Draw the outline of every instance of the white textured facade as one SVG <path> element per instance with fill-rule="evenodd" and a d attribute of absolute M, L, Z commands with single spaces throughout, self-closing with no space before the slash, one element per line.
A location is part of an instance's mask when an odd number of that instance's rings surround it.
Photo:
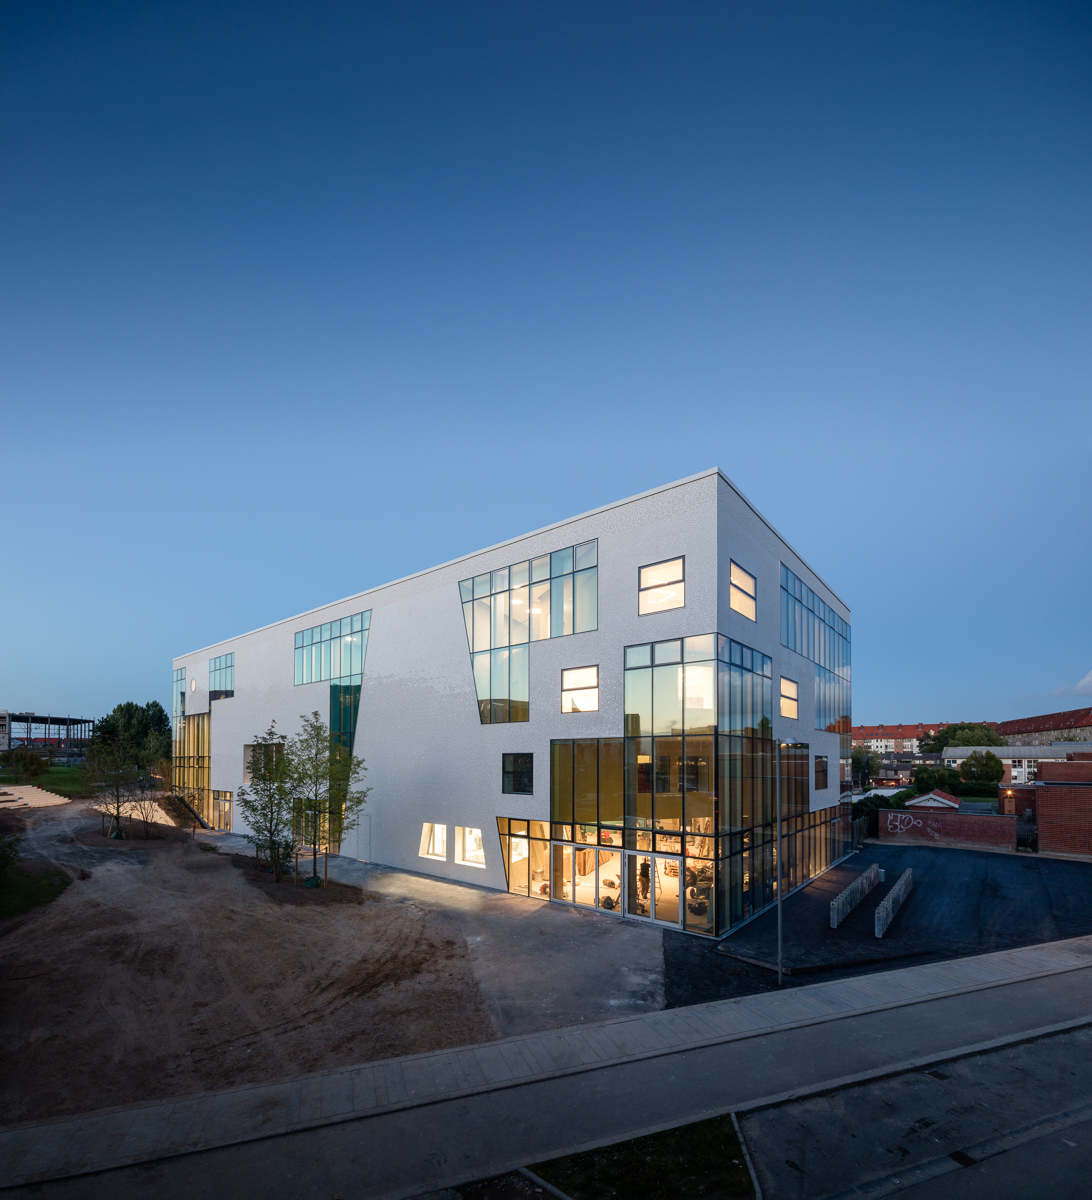
<path fill-rule="evenodd" d="M 302 629 L 370 610 L 354 752 L 367 762 L 366 784 L 372 789 L 360 828 L 349 835 L 341 851 L 369 861 L 499 889 L 507 886 L 497 831 L 497 817 L 550 821 L 550 747 L 553 739 L 622 737 L 624 647 L 718 632 L 773 659 L 773 738 L 810 746 L 810 754 L 828 757 L 830 786 L 810 792 L 812 810 L 838 803 L 840 734 L 816 729 L 812 661 L 782 645 L 781 564 L 786 566 L 848 624 L 849 609 L 717 470 L 711 470 L 439 566 L 175 658 L 176 678 L 185 671 L 185 716 L 210 711 L 209 788 L 234 795 L 243 783 L 245 746 L 275 721 L 280 732 L 295 734 L 301 715 L 316 710 L 329 721 L 330 683 L 294 683 L 294 637 Z M 594 539 L 598 547 L 598 623 L 594 630 L 529 643 L 529 721 L 481 724 L 459 589 L 461 580 Z M 685 559 L 685 607 L 638 616 L 638 572 L 642 566 L 680 557 Z M 597 664 L 600 695 L 598 712 L 561 712 L 561 671 Z M 534 795 L 502 794 L 502 754 L 534 754 Z M 730 561 L 740 564 L 757 581 L 754 621 L 731 608 L 729 593 Z M 455 827 L 481 829 L 485 848 L 485 869 L 454 861 Z M 209 661 L 234 654 L 234 695 L 209 700 Z M 423 823 L 448 826 L 446 862 L 419 856 Z M 779 715 L 779 677 L 798 682 L 799 708 L 796 720 Z M 235 812 L 232 829 L 245 832 Z"/>

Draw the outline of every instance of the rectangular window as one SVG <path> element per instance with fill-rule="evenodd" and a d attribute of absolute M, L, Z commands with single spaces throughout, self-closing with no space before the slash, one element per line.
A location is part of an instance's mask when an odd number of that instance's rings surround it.
<path fill-rule="evenodd" d="M 756 620 L 756 578 L 733 561 L 730 561 L 730 607 L 753 621 Z"/>
<path fill-rule="evenodd" d="M 816 755 L 814 760 L 815 790 L 822 790 L 828 788 L 828 757 Z"/>
<path fill-rule="evenodd" d="M 459 864 L 485 869 L 486 865 L 482 832 L 479 828 L 463 827 L 456 827 L 455 862 Z"/>
<path fill-rule="evenodd" d="M 533 795 L 533 754 L 502 754 L 502 793 Z"/>
<path fill-rule="evenodd" d="M 209 662 L 209 700 L 233 697 L 234 693 L 234 652 L 213 658 Z"/>
<path fill-rule="evenodd" d="M 780 713 L 783 718 L 798 719 L 798 683 L 781 676 L 780 689 Z"/>
<path fill-rule="evenodd" d="M 446 847 L 446 824 L 423 823 L 419 853 L 419 857 L 445 861 L 447 856 Z"/>
<path fill-rule="evenodd" d="M 586 667 L 562 670 L 561 709 L 562 713 L 599 711 L 598 665 Z"/>
<path fill-rule="evenodd" d="M 684 586 L 684 557 L 680 557 L 639 568 L 638 615 L 647 615 L 684 606 L 685 595 Z"/>

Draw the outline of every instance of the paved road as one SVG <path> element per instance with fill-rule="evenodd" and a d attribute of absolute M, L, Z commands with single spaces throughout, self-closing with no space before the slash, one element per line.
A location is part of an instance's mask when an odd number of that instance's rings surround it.
<path fill-rule="evenodd" d="M 900 1196 L 913 1200 L 945 1196 L 996 1195 L 996 1185 L 1009 1181 L 1012 1195 L 1082 1196 L 1092 1191 L 1087 1179 L 1080 1187 L 1061 1186 L 1079 1166 L 1092 1160 L 1092 1027 L 1047 1037 L 744 1115 L 741 1124 L 767 1200 Z M 1022 1163 L 1037 1163 L 1058 1175 L 1053 1189 L 1037 1169 L 1019 1177 Z"/>
<path fill-rule="evenodd" d="M 0 1180 L 50 1180 L 49 1195 L 62 1200 L 113 1195 L 151 1200 L 260 1195 L 266 1200 L 394 1199 L 484 1178 L 523 1164 L 710 1115 L 842 1085 L 848 1078 L 910 1066 L 1062 1025 L 1092 1022 L 1092 938 L 801 988 L 777 995 L 753 996 L 385 1063 L 300 1081 L 0 1133 Z M 32 1187 L 15 1187 L 11 1196 L 36 1195 Z"/>

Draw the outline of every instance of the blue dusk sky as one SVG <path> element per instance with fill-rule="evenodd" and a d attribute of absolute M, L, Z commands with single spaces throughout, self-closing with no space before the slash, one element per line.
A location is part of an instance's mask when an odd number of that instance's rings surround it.
<path fill-rule="evenodd" d="M 718 465 L 853 609 L 855 722 L 1011 718 L 1092 704 L 1092 405 L 1089 394 L 1092 10 L 1086 2 L 625 2 L 474 0 L 285 3 L 8 0 L 0 12 L 0 418 L 4 531 L 0 562 L 0 707 L 96 717 L 123 699 L 168 701 L 171 657 L 669 481 Z"/>

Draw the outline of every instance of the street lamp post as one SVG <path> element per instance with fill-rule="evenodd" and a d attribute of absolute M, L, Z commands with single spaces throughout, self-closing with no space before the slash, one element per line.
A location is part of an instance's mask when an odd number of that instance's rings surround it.
<path fill-rule="evenodd" d="M 783 984 L 783 937 L 782 904 L 782 787 L 781 754 L 782 744 L 778 742 L 776 753 L 776 849 L 777 871 L 777 976 L 779 989 Z"/>

